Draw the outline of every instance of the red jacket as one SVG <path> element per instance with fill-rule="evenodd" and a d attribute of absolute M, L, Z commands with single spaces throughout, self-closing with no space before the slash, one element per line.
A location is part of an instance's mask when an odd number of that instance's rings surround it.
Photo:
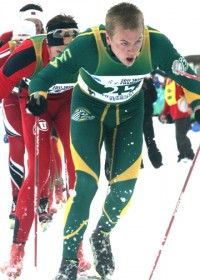
<path fill-rule="evenodd" d="M 0 98 L 4 98 L 8 96 L 12 91 L 12 90 L 17 83 L 24 77 L 28 78 L 32 76 L 36 68 L 36 55 L 34 47 L 32 40 L 28 39 L 22 43 L 10 54 L 9 55 L 9 59 L 3 65 L 0 70 Z M 43 67 L 48 64 L 49 60 L 49 55 L 47 47 L 46 39 L 44 39 L 42 47 L 42 63 Z M 0 49 L 0 50 L 4 48 L 4 46 Z"/>
<path fill-rule="evenodd" d="M 190 113 L 188 112 L 182 112 L 179 110 L 178 103 L 177 103 L 180 98 L 184 96 L 184 91 L 182 87 L 181 86 L 170 79 L 168 79 L 166 80 L 165 91 L 165 101 L 164 108 L 161 114 L 165 116 L 168 114 L 170 114 L 173 120 L 179 119 L 182 118 L 186 118 L 190 117 Z"/>
<path fill-rule="evenodd" d="M 33 41 L 34 37 L 22 42 L 11 54 L 7 60 L 0 69 L 0 98 L 5 98 L 11 93 L 14 86 L 18 84 L 23 78 L 30 78 L 34 74 L 38 64 L 38 59 L 36 59 L 36 52 Z M 72 89 L 74 85 L 67 83 L 52 86 L 49 90 L 48 99 L 53 95 L 57 95 L 63 93 L 67 93 L 71 94 Z M 50 60 L 46 38 L 43 38 L 41 48 L 41 66 L 42 68 L 48 64 Z M 22 88 L 21 96 L 28 96 L 28 90 L 27 86 Z"/>

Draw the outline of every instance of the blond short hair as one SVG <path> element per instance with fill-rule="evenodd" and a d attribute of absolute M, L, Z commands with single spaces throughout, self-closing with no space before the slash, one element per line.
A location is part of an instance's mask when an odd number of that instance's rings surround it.
<path fill-rule="evenodd" d="M 111 7 L 107 12 L 105 20 L 105 28 L 109 36 L 113 36 L 116 26 L 120 26 L 124 29 L 128 29 L 133 30 L 139 27 L 144 27 L 144 19 L 143 14 L 136 6 L 131 3 L 125 2 L 123 2 Z"/>

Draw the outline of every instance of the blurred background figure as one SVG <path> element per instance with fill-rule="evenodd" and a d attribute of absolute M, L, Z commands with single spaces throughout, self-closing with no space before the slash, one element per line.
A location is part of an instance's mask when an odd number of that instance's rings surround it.
<path fill-rule="evenodd" d="M 27 154 L 28 162 L 27 167 L 27 173 L 19 192 L 16 205 L 13 241 L 11 248 L 9 265 L 5 265 L 5 273 L 9 276 L 18 277 L 21 273 L 24 254 L 24 248 L 27 241 L 32 224 L 35 217 L 36 209 L 40 223 L 44 225 L 51 221 L 53 212 L 52 211 L 48 212 L 48 205 L 49 193 L 52 194 L 49 187 L 53 183 L 57 190 L 60 189 L 60 193 L 56 191 L 56 200 L 57 204 L 64 202 L 68 198 L 63 196 L 63 184 L 60 178 L 61 162 L 57 166 L 55 163 L 57 156 L 50 151 L 59 153 L 57 144 L 57 138 L 60 138 L 63 146 L 66 163 L 66 168 L 68 176 L 68 191 L 73 190 L 75 179 L 75 172 L 70 147 L 70 139 L 69 128 L 71 97 L 74 84 L 78 76 L 74 75 L 73 83 L 66 83 L 56 84 L 49 88 L 48 101 L 48 111 L 42 115 L 37 123 L 34 115 L 27 110 L 27 103 L 29 99 L 28 90 L 28 85 L 34 74 L 41 70 L 52 59 L 63 51 L 66 47 L 78 34 L 78 27 L 76 22 L 73 17 L 60 14 L 49 20 L 46 26 L 47 34 L 43 34 L 31 37 L 20 44 L 12 53 L 6 61 L 3 66 L 0 73 L 1 81 L 1 96 L 4 98 L 10 95 L 10 92 L 14 85 L 20 83 L 20 106 L 22 119 L 23 133 Z M 38 152 L 39 175 L 35 167 L 35 130 L 37 124 L 40 132 Z M 79 270 L 88 269 L 89 264 L 83 257 L 83 251 L 81 245 L 77 257 L 79 260 Z M 38 177 L 37 192 L 35 192 L 35 173 Z M 35 194 L 38 201 L 40 199 L 39 206 L 35 202 Z M 51 138 L 56 140 L 52 142 Z"/>
<path fill-rule="evenodd" d="M 184 89 L 178 84 L 174 81 L 167 77 L 165 88 L 165 101 L 164 108 L 160 116 L 160 120 L 164 123 L 166 122 L 166 117 L 169 113 L 171 117 L 175 124 L 175 134 L 178 152 L 179 152 L 178 157 L 178 162 L 182 161 L 192 160 L 194 157 L 194 153 L 192 147 L 191 142 L 187 134 L 191 127 L 191 113 L 186 101 L 184 97 Z"/>
<path fill-rule="evenodd" d="M 13 199 L 12 200 L 12 205 L 10 215 L 10 228 L 14 227 L 16 204 L 19 190 L 21 187 L 24 178 L 28 171 L 25 172 L 25 165 L 24 161 L 25 149 L 22 119 L 21 113 L 23 110 L 20 105 L 21 101 L 24 97 L 21 90 L 24 84 L 24 79 L 18 84 L 20 85 L 14 87 L 12 94 L 3 99 L 3 116 L 6 133 L 4 136 L 4 142 L 9 144 L 9 166 L 11 181 Z M 14 25 L 14 30 L 6 32 L 0 36 L 2 46 L 0 49 L 0 65 L 2 66 L 16 47 L 26 39 L 37 34 L 44 34 L 43 21 L 43 10 L 40 5 L 32 4 L 28 4 L 19 9 L 19 19 Z M 54 135 L 51 135 L 51 152 L 52 164 L 48 180 L 44 186 L 41 194 L 40 205 L 38 210 L 40 219 L 42 221 L 51 221 L 53 212 L 54 214 L 57 210 L 53 207 L 54 203 L 54 195 L 53 197 L 54 186 L 56 186 L 55 197 L 56 195 L 56 205 L 66 201 L 67 192 L 64 194 L 63 190 L 66 190 L 68 186 L 63 187 L 62 172 L 62 166 L 60 166 L 62 160 L 57 147 Z"/>
<path fill-rule="evenodd" d="M 8 161 L 10 174 L 12 193 L 12 198 L 11 211 L 9 217 L 11 222 L 10 227 L 13 228 L 14 224 L 16 205 L 18 194 L 24 179 L 25 173 L 25 163 L 24 159 L 25 155 L 25 147 L 23 133 L 21 114 L 20 104 L 19 100 L 20 96 L 20 90 L 17 84 L 13 89 L 11 94 L 7 97 L 3 99 L 2 104 L 2 112 L 4 125 L 6 133 L 4 137 L 8 140 L 9 148 Z M 36 35 L 36 28 L 35 23 L 25 20 L 20 20 L 16 22 L 12 33 L 13 34 L 12 39 L 4 44 L 0 49 L 0 66 L 2 66 L 11 54 L 14 49 L 18 46 L 26 39 L 32 36 Z"/>
<path fill-rule="evenodd" d="M 41 6 L 37 4 L 28 4 L 24 6 L 19 10 L 20 16 L 20 18 L 23 19 L 29 20 L 35 23 L 36 29 L 36 34 L 39 34 L 44 33 L 43 20 L 43 10 Z"/>
<path fill-rule="evenodd" d="M 43 22 L 42 18 L 43 16 L 43 10 L 41 6 L 37 4 L 28 4 L 19 9 L 19 20 L 21 19 L 22 21 L 26 19 L 27 20 L 34 22 L 36 27 L 36 32 L 37 34 L 44 33 Z M 4 45 L 4 44 L 13 39 L 13 30 L 11 31 L 7 31 L 1 35 L 0 36 L 0 46 Z"/>

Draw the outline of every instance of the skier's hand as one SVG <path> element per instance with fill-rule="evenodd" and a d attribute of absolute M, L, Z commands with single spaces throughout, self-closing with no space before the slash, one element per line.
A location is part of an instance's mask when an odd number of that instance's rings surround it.
<path fill-rule="evenodd" d="M 162 123 L 166 123 L 166 116 L 163 114 L 162 113 L 159 117 L 159 119 Z"/>
<path fill-rule="evenodd" d="M 38 116 L 45 112 L 47 109 L 47 92 L 39 91 L 37 92 L 35 92 L 30 95 L 30 98 L 27 104 L 26 105 L 27 110 L 32 114 L 35 116 Z"/>

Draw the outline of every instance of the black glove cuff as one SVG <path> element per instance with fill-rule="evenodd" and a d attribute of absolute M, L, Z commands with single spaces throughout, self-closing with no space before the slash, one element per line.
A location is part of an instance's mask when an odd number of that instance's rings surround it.
<path fill-rule="evenodd" d="M 34 116 L 38 116 L 45 112 L 47 109 L 47 99 L 45 97 L 41 96 L 37 98 L 37 99 L 33 97 L 31 97 L 29 101 L 26 106 L 26 107 Z"/>

